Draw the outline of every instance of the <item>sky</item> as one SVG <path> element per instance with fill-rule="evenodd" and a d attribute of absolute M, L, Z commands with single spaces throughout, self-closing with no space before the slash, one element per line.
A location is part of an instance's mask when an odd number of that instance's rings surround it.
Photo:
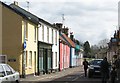
<path fill-rule="evenodd" d="M 69 31 L 72 32 L 73 32 L 75 39 L 76 39 L 84 43 L 86 41 L 90 41 L 88 42 L 92 45 L 97 44 L 102 40 L 107 39 L 109 39 L 114 36 L 113 35 L 116 29 L 117 31 L 118 27 L 118 4 L 119 0 L 15 0 L 18 1 L 19 6 L 27 10 L 28 10 L 27 6 L 27 2 L 29 2 L 29 11 L 34 14 L 52 24 L 55 23 L 62 23 L 63 21 L 62 16 L 63 18 L 63 13 L 64 15 L 64 25 L 69 28 Z M 15 1 L 13 0 L 0 0 L 8 4 L 12 3 Z"/>

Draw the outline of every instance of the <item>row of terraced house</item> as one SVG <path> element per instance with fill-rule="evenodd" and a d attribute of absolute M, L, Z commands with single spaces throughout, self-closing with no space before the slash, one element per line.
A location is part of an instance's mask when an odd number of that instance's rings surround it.
<path fill-rule="evenodd" d="M 114 63 L 114 61 L 118 58 L 120 58 L 120 2 L 118 2 L 118 29 L 114 31 L 116 32 L 112 33 L 114 34 L 112 38 L 111 36 L 109 43 L 108 41 L 108 44 L 107 57 L 110 62 Z"/>
<path fill-rule="evenodd" d="M 109 41 L 108 46 L 107 57 L 110 62 L 114 62 L 119 56 L 120 58 L 120 27 L 119 29 L 115 31 L 113 37 L 111 37 L 110 42 Z"/>
<path fill-rule="evenodd" d="M 50 73 L 54 72 L 61 71 L 64 69 L 74 67 L 81 65 L 82 51 L 83 51 L 81 46 L 79 44 L 75 42 L 74 35 L 71 33 L 70 35 L 68 31 L 69 29 L 62 25 L 64 24 L 60 23 L 56 23 L 52 24 L 36 16 L 20 7 L 19 7 L 17 2 L 13 2 L 15 3 L 8 5 L 4 4 L 6 3 L 0 2 L 0 32 L 0 54 L 1 56 L 5 56 L 5 61 L 2 61 L 12 66 L 15 70 L 19 72 L 21 76 L 31 75 L 32 74 L 37 75 Z"/>

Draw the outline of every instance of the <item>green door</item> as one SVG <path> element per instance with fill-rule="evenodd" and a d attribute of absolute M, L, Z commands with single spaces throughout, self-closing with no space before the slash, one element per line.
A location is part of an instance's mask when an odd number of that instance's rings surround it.
<path fill-rule="evenodd" d="M 47 67 L 47 49 L 44 49 L 44 53 L 43 60 L 43 65 L 44 73 L 47 73 L 48 68 Z"/>
<path fill-rule="evenodd" d="M 43 54 L 44 50 L 41 48 L 39 51 L 39 71 L 42 72 L 43 70 Z"/>
<path fill-rule="evenodd" d="M 47 55 L 48 57 L 47 58 L 48 62 L 47 60 L 48 67 L 47 65 L 49 71 L 50 70 L 52 69 L 52 53 L 51 55 L 52 51 L 53 50 L 49 49 Z"/>

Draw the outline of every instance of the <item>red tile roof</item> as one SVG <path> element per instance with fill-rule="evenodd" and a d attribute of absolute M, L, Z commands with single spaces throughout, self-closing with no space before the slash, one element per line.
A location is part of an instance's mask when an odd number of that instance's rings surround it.
<path fill-rule="evenodd" d="M 72 47 L 75 47 L 75 43 L 68 37 L 63 33 L 61 33 L 63 36 Z"/>
<path fill-rule="evenodd" d="M 60 35 L 59 34 L 59 39 L 63 41 L 64 42 L 66 42 L 64 38 Z"/>

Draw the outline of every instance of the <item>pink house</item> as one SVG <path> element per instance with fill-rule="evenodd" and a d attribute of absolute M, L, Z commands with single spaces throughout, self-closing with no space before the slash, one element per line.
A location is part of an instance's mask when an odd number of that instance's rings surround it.
<path fill-rule="evenodd" d="M 60 63 L 59 68 L 60 71 L 64 69 L 69 68 L 70 60 L 70 47 L 67 43 L 66 39 L 64 39 L 62 33 L 59 38 L 60 38 L 60 53 L 59 51 L 60 55 L 60 61 L 59 59 Z M 65 35 L 65 34 L 64 33 L 64 35 Z"/>

